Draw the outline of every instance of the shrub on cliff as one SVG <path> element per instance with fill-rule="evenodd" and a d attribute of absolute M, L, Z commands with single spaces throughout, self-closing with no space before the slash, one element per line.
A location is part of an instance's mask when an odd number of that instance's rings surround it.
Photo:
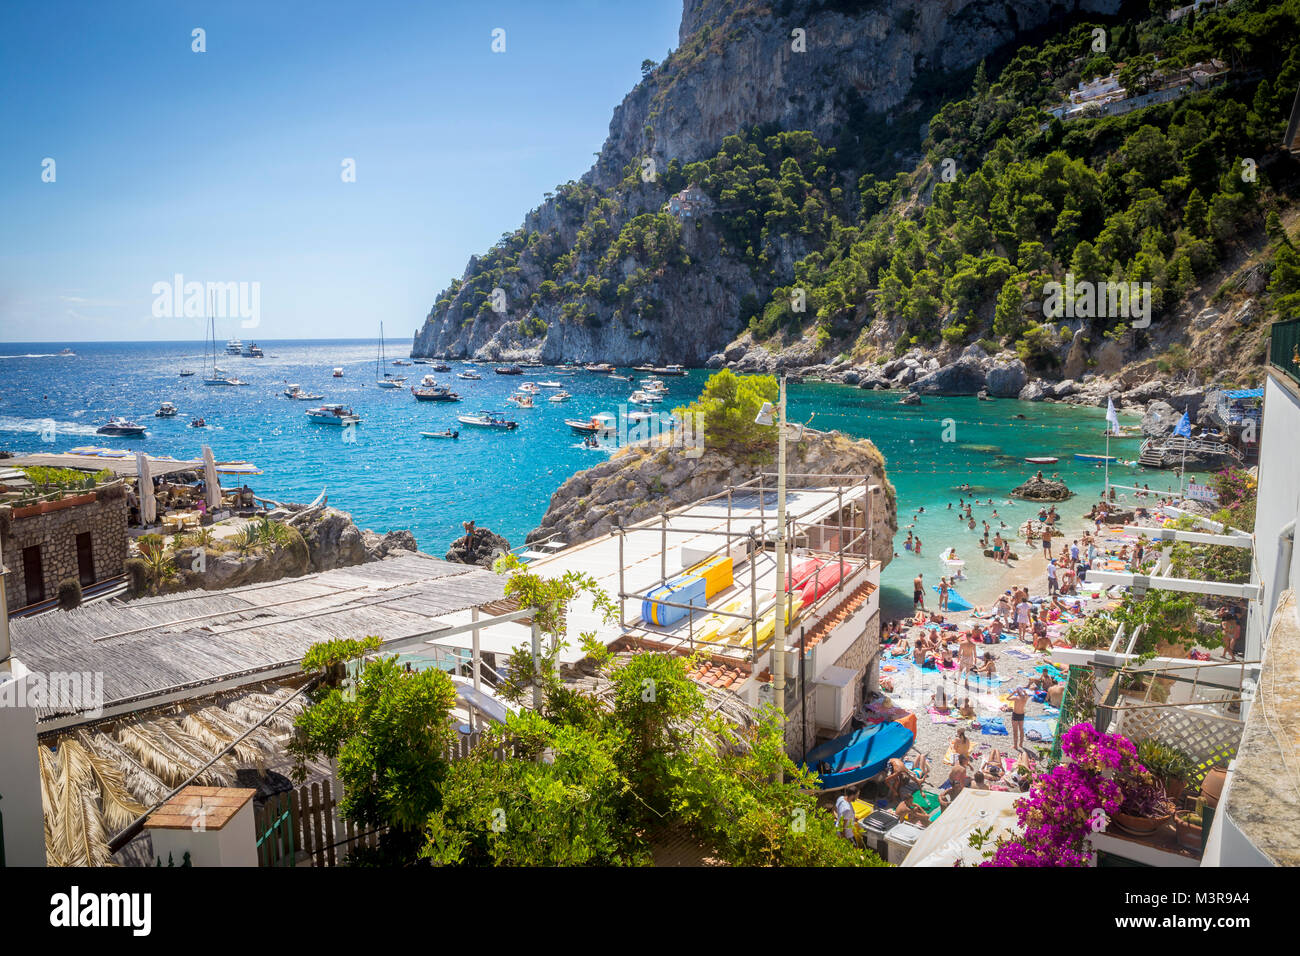
<path fill-rule="evenodd" d="M 765 401 L 777 402 L 779 386 L 773 375 L 737 375 L 728 369 L 722 369 L 710 377 L 698 399 L 687 408 L 675 410 L 682 418 L 686 412 L 704 415 L 704 432 L 706 448 L 719 450 L 739 461 L 760 463 L 772 460 L 775 450 L 775 433 L 771 427 L 755 424 L 755 418 Z"/>

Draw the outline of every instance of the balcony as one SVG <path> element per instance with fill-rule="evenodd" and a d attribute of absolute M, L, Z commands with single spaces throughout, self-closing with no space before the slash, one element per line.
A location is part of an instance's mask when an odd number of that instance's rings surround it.
<path fill-rule="evenodd" d="M 1272 367 L 1289 377 L 1293 383 L 1300 385 L 1300 318 L 1272 323 L 1270 336 L 1269 363 Z"/>

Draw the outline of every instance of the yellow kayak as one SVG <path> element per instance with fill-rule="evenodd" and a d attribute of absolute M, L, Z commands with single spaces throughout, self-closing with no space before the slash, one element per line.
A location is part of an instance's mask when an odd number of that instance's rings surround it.
<path fill-rule="evenodd" d="M 776 616 L 774 603 L 765 612 L 759 623 L 757 633 L 757 642 L 760 649 L 774 636 Z M 785 620 L 787 630 L 797 618 L 802 605 L 802 598 L 798 595 L 789 595 L 785 604 Z"/>
<path fill-rule="evenodd" d="M 696 639 L 703 641 L 717 641 L 727 638 L 743 627 L 746 623 L 743 618 L 726 616 L 714 612 L 704 619 Z M 749 597 L 739 597 L 724 605 L 720 610 L 734 614 L 747 614 L 749 609 Z"/>

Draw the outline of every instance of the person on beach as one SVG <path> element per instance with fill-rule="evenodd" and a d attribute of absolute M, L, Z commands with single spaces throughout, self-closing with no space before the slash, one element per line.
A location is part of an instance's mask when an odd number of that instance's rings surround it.
<path fill-rule="evenodd" d="M 1012 708 L 1011 720 L 1012 726 L 1012 748 L 1018 750 L 1022 749 L 1024 745 L 1024 728 L 1025 708 L 1031 697 L 1030 693 L 1023 685 L 1013 690 L 1010 696 Z"/>
<path fill-rule="evenodd" d="M 941 577 L 939 587 L 939 610 L 942 611 L 948 610 L 949 583 L 946 577 Z"/>
<path fill-rule="evenodd" d="M 917 557 L 921 556 L 922 548 L 922 542 L 918 535 L 915 540 L 915 553 Z"/>
<path fill-rule="evenodd" d="M 857 817 L 852 805 L 853 801 L 857 799 L 859 791 L 857 787 L 851 787 L 837 798 L 835 805 L 835 814 L 838 827 L 842 836 L 850 841 L 855 841 L 857 833 Z"/>
<path fill-rule="evenodd" d="M 1057 567 L 1055 560 L 1049 560 L 1046 572 L 1049 597 L 1055 597 L 1058 592 Z"/>
<path fill-rule="evenodd" d="M 996 563 L 1007 564 L 1006 543 L 1000 532 L 996 532 L 993 545 L 994 559 Z"/>
<path fill-rule="evenodd" d="M 976 638 L 972 635 L 963 635 L 959 645 L 959 674 L 967 674 L 974 670 L 976 662 Z"/>
<path fill-rule="evenodd" d="M 976 665 L 975 672 L 979 675 L 988 678 L 996 677 L 996 660 L 993 656 L 991 651 L 986 651 L 982 662 Z"/>
<path fill-rule="evenodd" d="M 914 547 L 913 533 L 909 530 L 904 546 L 905 550 L 912 551 Z"/>
<path fill-rule="evenodd" d="M 971 747 L 969 740 L 964 729 L 959 729 L 949 747 L 955 757 L 969 756 Z"/>
<path fill-rule="evenodd" d="M 914 580 L 914 609 L 925 610 L 925 606 L 923 584 L 923 573 L 919 573 Z"/>
<path fill-rule="evenodd" d="M 1052 532 L 1049 526 L 1042 529 L 1042 535 L 1041 540 L 1044 556 L 1050 559 L 1051 555 Z"/>
<path fill-rule="evenodd" d="M 1016 621 L 1019 639 L 1022 641 L 1028 640 L 1026 636 L 1030 625 L 1030 616 L 1031 606 L 1026 598 L 1020 600 L 1016 605 Z"/>

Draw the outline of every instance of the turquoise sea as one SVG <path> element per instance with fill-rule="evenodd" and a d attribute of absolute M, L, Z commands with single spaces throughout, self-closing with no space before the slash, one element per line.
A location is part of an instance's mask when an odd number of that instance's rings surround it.
<path fill-rule="evenodd" d="M 219 366 L 251 384 L 237 388 L 203 386 L 203 344 L 197 343 L 0 344 L 0 449 L 16 452 L 63 451 L 83 445 L 147 449 L 151 454 L 197 457 L 206 442 L 220 460 L 251 460 L 264 471 L 248 481 L 261 496 L 305 503 L 327 489 L 330 501 L 376 532 L 409 527 L 425 552 L 441 555 L 469 518 L 502 534 L 515 546 L 539 521 L 553 492 L 570 474 L 603 460 L 608 451 L 587 449 L 562 421 L 618 409 L 635 385 L 584 372 L 562 379 L 574 398 L 560 405 L 541 400 L 533 410 L 516 409 L 504 400 L 522 381 L 553 379 L 552 369 L 528 369 L 523 376 L 497 376 L 489 363 L 480 365 L 481 382 L 456 379 L 464 362 L 434 376 L 461 394 L 461 403 L 418 403 L 408 391 L 376 388 L 377 341 L 260 341 L 265 359 L 220 355 Z M 975 508 L 977 522 L 989 518 L 994 507 L 1011 529 L 1038 511 L 1024 502 L 1008 503 L 1007 493 L 1035 469 L 1021 460 L 1027 456 L 1058 456 L 1060 464 L 1050 465 L 1078 493 L 1063 510 L 1067 518 L 1086 510 L 1101 492 L 1103 469 L 1073 459 L 1074 453 L 1104 453 L 1102 409 L 1005 400 L 985 403 L 972 398 L 927 398 L 921 407 L 900 406 L 897 394 L 822 384 L 790 386 L 789 418 L 873 440 L 882 450 L 899 497 L 899 556 L 884 573 L 886 613 L 910 607 L 910 581 L 919 569 L 931 584 L 946 572 L 938 554 L 950 544 L 968 559 L 972 585 L 980 584 L 989 563 L 975 556 L 977 536 L 954 516 L 962 483 L 970 483 L 976 496 L 996 503 Z M 280 394 L 288 382 L 353 408 L 364 420 L 346 442 L 342 429 L 310 423 L 303 412 L 319 402 L 290 401 Z M 457 425 L 455 416 L 483 409 L 502 411 L 522 424 L 514 433 L 485 432 Z M 133 440 L 95 435 L 95 429 L 113 414 L 148 424 L 148 437 Z M 665 410 L 696 396 L 709 373 L 700 370 L 671 380 Z M 1165 489 L 1178 481 L 1172 474 L 1119 467 L 1116 480 Z M 925 542 L 920 559 L 902 548 L 908 524 Z M 385 371 L 407 376 L 409 386 L 431 371 L 427 366 L 388 367 Z M 1136 459 L 1137 440 L 1111 441 L 1111 455 Z M 460 428 L 459 442 L 423 439 L 420 431 Z M 164 399 L 178 405 L 176 419 L 154 419 L 153 413 Z M 388 360 L 405 354 L 405 342 L 389 345 Z M 188 427 L 197 415 L 207 420 L 203 431 Z M 197 370 L 190 379 L 177 376 L 181 367 Z M 344 378 L 331 377 L 334 366 L 344 367 Z M 76 355 L 57 355 L 66 346 Z"/>

